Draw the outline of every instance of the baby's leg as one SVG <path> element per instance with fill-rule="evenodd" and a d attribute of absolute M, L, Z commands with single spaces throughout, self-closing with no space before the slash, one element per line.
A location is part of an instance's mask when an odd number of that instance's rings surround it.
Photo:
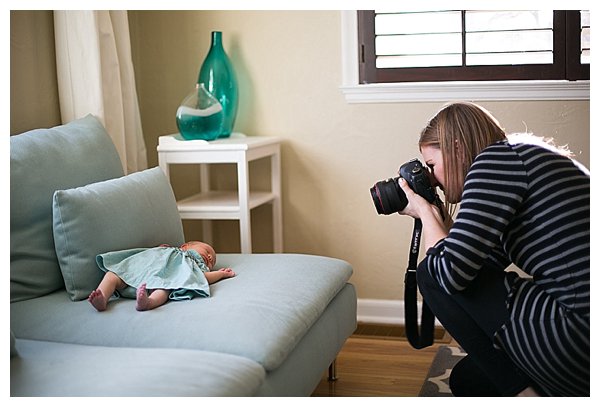
<path fill-rule="evenodd" d="M 234 277 L 235 276 L 235 272 L 230 268 L 221 268 L 221 269 L 214 271 L 204 272 L 205 276 L 210 284 L 214 283 L 222 279 Z"/>
<path fill-rule="evenodd" d="M 89 295 L 88 300 L 98 311 L 104 311 L 107 306 L 108 300 L 112 295 L 116 289 L 121 289 L 126 287 L 126 285 L 121 278 L 114 273 L 108 270 L 103 278 L 97 289 L 95 290 Z"/>
<path fill-rule="evenodd" d="M 136 293 L 136 309 L 139 311 L 151 310 L 160 306 L 167 302 L 169 295 L 169 290 L 159 289 L 154 289 L 149 296 L 146 287 L 145 283 L 139 286 Z"/>

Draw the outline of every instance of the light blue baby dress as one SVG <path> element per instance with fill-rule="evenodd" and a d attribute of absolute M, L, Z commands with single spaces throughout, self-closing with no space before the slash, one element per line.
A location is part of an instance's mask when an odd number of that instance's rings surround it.
<path fill-rule="evenodd" d="M 155 247 L 153 248 L 138 248 L 109 252 L 97 255 L 96 260 L 98 265 L 104 272 L 111 271 L 120 277 L 129 287 L 123 290 L 119 290 L 119 294 L 125 297 L 135 298 L 135 291 L 141 284 L 146 283 L 147 289 L 165 289 L 172 290 L 169 296 L 170 300 L 178 300 L 191 299 L 196 296 L 203 297 L 210 297 L 209 283 L 203 273 L 210 271 L 203 258 L 194 250 L 183 250 L 177 247 Z"/>

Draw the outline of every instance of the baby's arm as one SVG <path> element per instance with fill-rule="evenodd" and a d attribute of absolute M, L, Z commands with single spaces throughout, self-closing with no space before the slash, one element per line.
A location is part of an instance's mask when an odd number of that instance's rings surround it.
<path fill-rule="evenodd" d="M 204 274 L 209 284 L 212 284 L 222 279 L 230 278 L 235 276 L 235 272 L 230 268 L 221 268 L 221 269 L 214 271 L 205 272 Z"/>

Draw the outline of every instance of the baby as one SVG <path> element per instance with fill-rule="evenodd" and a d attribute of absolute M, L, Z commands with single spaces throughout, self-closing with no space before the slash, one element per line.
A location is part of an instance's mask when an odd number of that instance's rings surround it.
<path fill-rule="evenodd" d="M 108 300 L 116 291 L 125 290 L 131 287 L 137 288 L 135 293 L 137 310 L 142 311 L 154 309 L 164 304 L 170 299 L 175 300 L 190 299 L 195 296 L 206 297 L 210 295 L 209 285 L 222 279 L 234 277 L 235 273 L 229 268 L 222 268 L 215 271 L 211 271 L 216 262 L 216 254 L 213 248 L 206 243 L 195 241 L 190 241 L 178 247 L 163 245 L 154 248 L 142 249 L 131 249 L 101 254 L 96 258 L 99 267 L 105 271 L 105 275 L 97 288 L 89 294 L 88 301 L 99 311 L 103 311 L 107 308 Z"/>

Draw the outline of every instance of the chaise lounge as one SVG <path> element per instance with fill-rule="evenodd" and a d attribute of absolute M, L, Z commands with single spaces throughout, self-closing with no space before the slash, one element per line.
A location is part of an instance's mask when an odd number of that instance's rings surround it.
<path fill-rule="evenodd" d="M 38 129 L 11 137 L 11 227 L 10 254 L 11 396 L 309 396 L 356 326 L 356 291 L 348 281 L 352 273 L 351 265 L 342 260 L 306 254 L 218 254 L 216 267 L 232 267 L 237 276 L 211 285 L 211 297 L 170 303 L 149 312 L 136 312 L 135 302 L 126 297 L 111 299 L 107 310 L 99 313 L 85 300 L 90 291 L 97 286 L 103 274 L 95 263 L 95 255 L 106 251 L 137 247 L 149 247 L 164 243 L 178 245 L 185 241 L 172 190 L 166 177 L 158 167 L 124 176 L 117 152 L 104 128 L 95 117 L 87 117 L 50 129 Z"/>

